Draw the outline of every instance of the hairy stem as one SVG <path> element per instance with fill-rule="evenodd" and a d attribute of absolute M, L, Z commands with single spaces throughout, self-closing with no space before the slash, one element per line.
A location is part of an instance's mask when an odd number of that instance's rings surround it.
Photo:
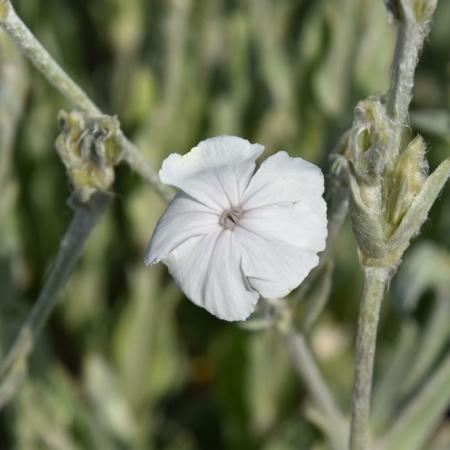
<path fill-rule="evenodd" d="M 418 61 L 419 53 L 422 47 L 423 41 L 422 33 L 419 33 L 417 26 L 409 21 L 402 21 L 398 27 L 397 42 L 392 70 L 391 83 L 387 98 L 387 111 L 393 122 L 393 134 L 391 144 L 391 149 L 396 155 L 400 149 L 402 132 L 408 121 L 408 111 L 412 96 L 415 69 Z"/>
<path fill-rule="evenodd" d="M 60 66 L 36 38 L 16 13 L 9 0 L 0 0 L 0 26 L 12 40 L 22 53 L 73 106 L 95 116 L 102 114 L 100 109 Z M 124 158 L 126 162 L 166 200 L 170 199 L 173 195 L 171 189 L 161 183 L 157 173 L 144 158 L 135 145 L 125 138 Z"/>
<path fill-rule="evenodd" d="M 35 340 L 57 304 L 59 295 L 82 252 L 85 242 L 110 201 L 110 194 L 98 193 L 91 196 L 87 203 L 76 206 L 74 215 L 69 227 L 62 240 L 55 260 L 47 279 L 28 317 L 22 326 L 14 343 L 5 358 L 0 368 L 0 407 L 5 404 L 14 393 L 19 384 L 17 377 L 21 380 L 26 367 L 26 359 L 32 350 Z"/>
<path fill-rule="evenodd" d="M 379 248 L 366 245 L 361 250 L 364 261 L 376 261 L 379 267 L 363 266 L 365 280 L 363 298 L 360 310 L 356 347 L 355 372 L 353 389 L 350 450 L 367 450 L 372 383 L 378 321 L 382 300 L 395 267 L 400 263 L 401 256 L 408 246 L 411 238 L 418 232 L 442 186 L 441 181 L 446 180 L 446 167 L 443 163 L 437 172 L 428 178 L 420 192 L 417 194 L 393 236 L 388 239 L 384 232 L 377 238 L 382 242 L 387 242 L 388 249 L 384 253 L 384 262 L 379 259 Z M 412 96 L 415 70 L 424 40 L 429 30 L 430 21 L 438 0 L 394 0 L 385 2 L 397 24 L 397 37 L 395 54 L 392 65 L 391 82 L 386 101 L 387 113 L 391 120 L 388 129 L 390 134 L 386 149 L 392 166 L 397 164 L 401 146 L 402 133 L 408 121 L 408 111 Z M 353 225 L 357 236 L 366 236 L 368 228 L 372 230 L 368 235 L 368 242 L 374 242 L 374 236 L 383 220 L 382 214 L 372 215 L 369 207 L 369 214 L 359 216 L 357 212 L 354 216 L 358 219 Z M 384 174 L 380 174 L 377 183 L 381 189 Z M 354 186 L 354 193 L 360 193 L 359 186 Z"/>
<path fill-rule="evenodd" d="M 358 324 L 356 344 L 355 371 L 353 390 L 350 446 L 350 450 L 365 450 L 367 446 L 373 371 L 378 323 L 382 301 L 390 278 L 390 269 L 383 267 L 365 267 L 364 272 L 364 289 Z"/>
<path fill-rule="evenodd" d="M 392 154 L 397 154 L 400 150 L 402 132 L 408 121 L 408 110 L 412 97 L 415 71 L 424 40 L 428 33 L 430 19 L 436 7 L 437 0 L 420 0 L 417 4 L 417 10 L 423 9 L 422 15 L 415 11 L 413 3 L 408 0 L 397 0 L 398 5 L 397 30 L 397 36 L 395 52 L 391 72 L 391 82 L 386 101 L 387 112 L 393 122 L 393 131 L 390 146 Z"/>
<path fill-rule="evenodd" d="M 322 375 L 303 335 L 290 330 L 281 332 L 295 369 L 303 381 L 314 402 L 326 420 L 324 425 L 330 441 L 334 449 L 339 450 L 344 449 L 347 441 L 347 425 L 346 420 L 335 401 L 333 396 L 330 391 L 328 386 Z"/>

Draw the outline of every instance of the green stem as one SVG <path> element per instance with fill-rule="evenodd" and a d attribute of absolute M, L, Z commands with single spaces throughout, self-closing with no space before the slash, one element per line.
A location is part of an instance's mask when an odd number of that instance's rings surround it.
<path fill-rule="evenodd" d="M 62 290 L 74 266 L 79 259 L 87 239 L 96 224 L 109 203 L 111 196 L 102 192 L 93 195 L 86 204 L 77 205 L 70 225 L 62 240 L 54 263 L 47 279 L 30 313 L 22 326 L 14 343 L 5 358 L 0 368 L 0 407 L 5 404 L 14 393 L 20 383 L 15 378 L 21 378 L 26 366 L 25 362 L 33 347 L 35 341 L 51 313 L 55 309 Z"/>
<path fill-rule="evenodd" d="M 0 26 L 20 50 L 60 93 L 75 107 L 95 116 L 103 114 L 100 109 L 70 77 L 53 58 L 32 33 L 16 13 L 9 0 L 0 0 Z M 171 190 L 160 182 L 157 172 L 149 165 L 135 145 L 125 138 L 124 159 L 130 166 L 134 170 L 158 192 L 166 201 L 174 196 Z"/>
<path fill-rule="evenodd" d="M 29 77 L 28 72 L 24 66 L 23 60 L 17 50 L 3 33 L 0 37 L 0 52 L 1 56 L 0 73 L 0 99 L 1 97 L 0 109 L 0 192 L 3 192 L 9 176 L 9 172 L 12 156 L 12 151 L 18 124 L 24 107 L 26 95 L 29 87 Z"/>
<path fill-rule="evenodd" d="M 353 389 L 350 446 L 350 450 L 367 450 L 368 433 L 373 373 L 377 331 L 382 301 L 390 278 L 390 269 L 383 267 L 364 267 L 364 289 L 358 324 L 354 381 Z"/>
<path fill-rule="evenodd" d="M 301 378 L 313 400 L 320 412 L 325 418 L 324 424 L 325 430 L 334 449 L 339 450 L 345 448 L 348 437 L 346 419 L 337 405 L 331 392 L 319 369 L 315 360 L 303 335 L 297 332 L 280 330 L 284 340 L 293 365 L 296 371 Z"/>

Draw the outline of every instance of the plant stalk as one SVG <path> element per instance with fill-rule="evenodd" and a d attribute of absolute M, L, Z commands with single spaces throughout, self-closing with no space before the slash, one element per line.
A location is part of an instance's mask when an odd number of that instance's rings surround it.
<path fill-rule="evenodd" d="M 413 93 L 415 71 L 423 45 L 425 39 L 429 31 L 431 19 L 437 4 L 437 0 L 419 0 L 416 6 L 418 10 L 423 9 L 422 14 L 415 10 L 413 3 L 409 0 L 397 0 L 399 10 L 396 12 L 397 32 L 396 46 L 391 71 L 391 80 L 386 102 L 387 113 L 393 122 L 393 127 L 390 148 L 394 155 L 400 153 L 401 139 L 403 130 L 408 124 L 408 112 Z"/>
<path fill-rule="evenodd" d="M 23 378 L 26 366 L 26 360 L 33 348 L 36 339 L 56 306 L 62 290 L 74 266 L 81 256 L 86 240 L 97 223 L 110 201 L 112 195 L 105 193 L 96 193 L 91 196 L 87 203 L 76 206 L 73 218 L 61 242 L 56 258 L 44 285 L 26 320 L 20 330 L 14 343 L 11 347 L 0 368 L 0 408 L 11 398 L 20 383 L 15 380 L 16 377 Z"/>
<path fill-rule="evenodd" d="M 393 131 L 392 140 L 390 146 L 392 152 L 397 154 L 400 149 L 402 132 L 408 121 L 408 111 L 411 100 L 414 83 L 414 79 L 415 69 L 417 65 L 419 54 L 423 44 L 423 35 L 419 30 L 417 25 L 407 20 L 399 22 L 397 36 L 397 40 L 391 77 L 391 83 L 387 98 L 387 112 L 393 121 Z"/>
<path fill-rule="evenodd" d="M 367 450 L 371 395 L 377 331 L 382 301 L 389 282 L 391 269 L 384 267 L 364 267 L 364 289 L 358 324 L 356 344 L 355 369 L 352 403 L 352 410 L 350 440 L 350 450 Z"/>
<path fill-rule="evenodd" d="M 346 445 L 348 439 L 347 422 L 330 391 L 328 386 L 320 371 L 303 334 L 292 331 L 285 331 L 281 333 L 286 345 L 291 360 L 296 371 L 304 383 L 315 404 L 326 419 L 325 427 L 330 441 L 335 450 L 342 450 Z"/>

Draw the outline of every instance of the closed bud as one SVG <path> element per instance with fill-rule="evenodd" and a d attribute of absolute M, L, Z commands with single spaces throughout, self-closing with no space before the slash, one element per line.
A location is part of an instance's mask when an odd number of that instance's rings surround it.
<path fill-rule="evenodd" d="M 387 146 L 389 142 L 391 127 L 391 122 L 386 113 L 384 105 L 378 98 L 370 98 L 359 103 L 355 111 L 355 116 L 350 136 L 351 158 L 350 164 L 349 183 L 351 210 L 351 217 L 355 236 L 358 242 L 361 257 L 382 258 L 386 251 L 386 242 L 380 213 L 382 208 L 381 199 L 381 180 L 388 161 Z"/>
<path fill-rule="evenodd" d="M 437 0 L 403 0 L 402 2 L 404 5 L 404 9 L 409 9 L 412 13 L 418 25 L 428 24 L 437 5 Z"/>
<path fill-rule="evenodd" d="M 385 107 L 378 98 L 370 98 L 367 100 L 361 101 L 356 108 L 355 112 L 355 116 L 350 138 L 352 151 L 351 159 L 357 176 L 368 184 L 371 184 L 377 180 L 384 169 L 387 154 L 386 147 L 388 143 L 391 130 L 391 122 L 386 113 Z"/>
<path fill-rule="evenodd" d="M 117 118 L 105 115 L 95 117 L 91 117 L 79 111 L 68 113 L 61 111 L 59 117 L 61 131 L 56 141 L 56 148 L 65 166 L 76 195 L 85 203 L 95 191 L 108 191 L 114 180 L 114 167 L 122 159 L 123 138 Z"/>
<path fill-rule="evenodd" d="M 395 231 L 404 215 L 412 203 L 413 200 L 422 187 L 426 179 L 428 172 L 428 164 L 425 156 L 426 146 L 421 136 L 418 136 L 412 140 L 404 151 L 397 160 L 394 170 L 386 175 L 384 179 L 383 193 L 386 199 L 385 204 L 386 233 L 388 237 Z"/>
<path fill-rule="evenodd" d="M 426 25 L 430 20 L 437 5 L 437 0 L 384 0 L 389 13 L 397 20 L 411 21 L 418 25 Z"/>
<path fill-rule="evenodd" d="M 350 206 L 351 204 L 350 213 L 354 234 L 357 241 L 361 259 L 365 260 L 369 258 L 380 259 L 384 257 L 386 253 L 386 242 L 383 224 L 380 212 L 381 206 L 378 184 L 372 187 L 361 185 L 351 169 L 349 176 Z"/>

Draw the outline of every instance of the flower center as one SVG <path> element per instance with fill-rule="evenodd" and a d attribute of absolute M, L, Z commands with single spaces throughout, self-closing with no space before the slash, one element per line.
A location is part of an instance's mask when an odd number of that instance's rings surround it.
<path fill-rule="evenodd" d="M 238 208 L 229 209 L 224 211 L 221 215 L 219 219 L 219 223 L 224 229 L 228 229 L 231 230 L 235 228 L 243 214 L 242 210 Z"/>

